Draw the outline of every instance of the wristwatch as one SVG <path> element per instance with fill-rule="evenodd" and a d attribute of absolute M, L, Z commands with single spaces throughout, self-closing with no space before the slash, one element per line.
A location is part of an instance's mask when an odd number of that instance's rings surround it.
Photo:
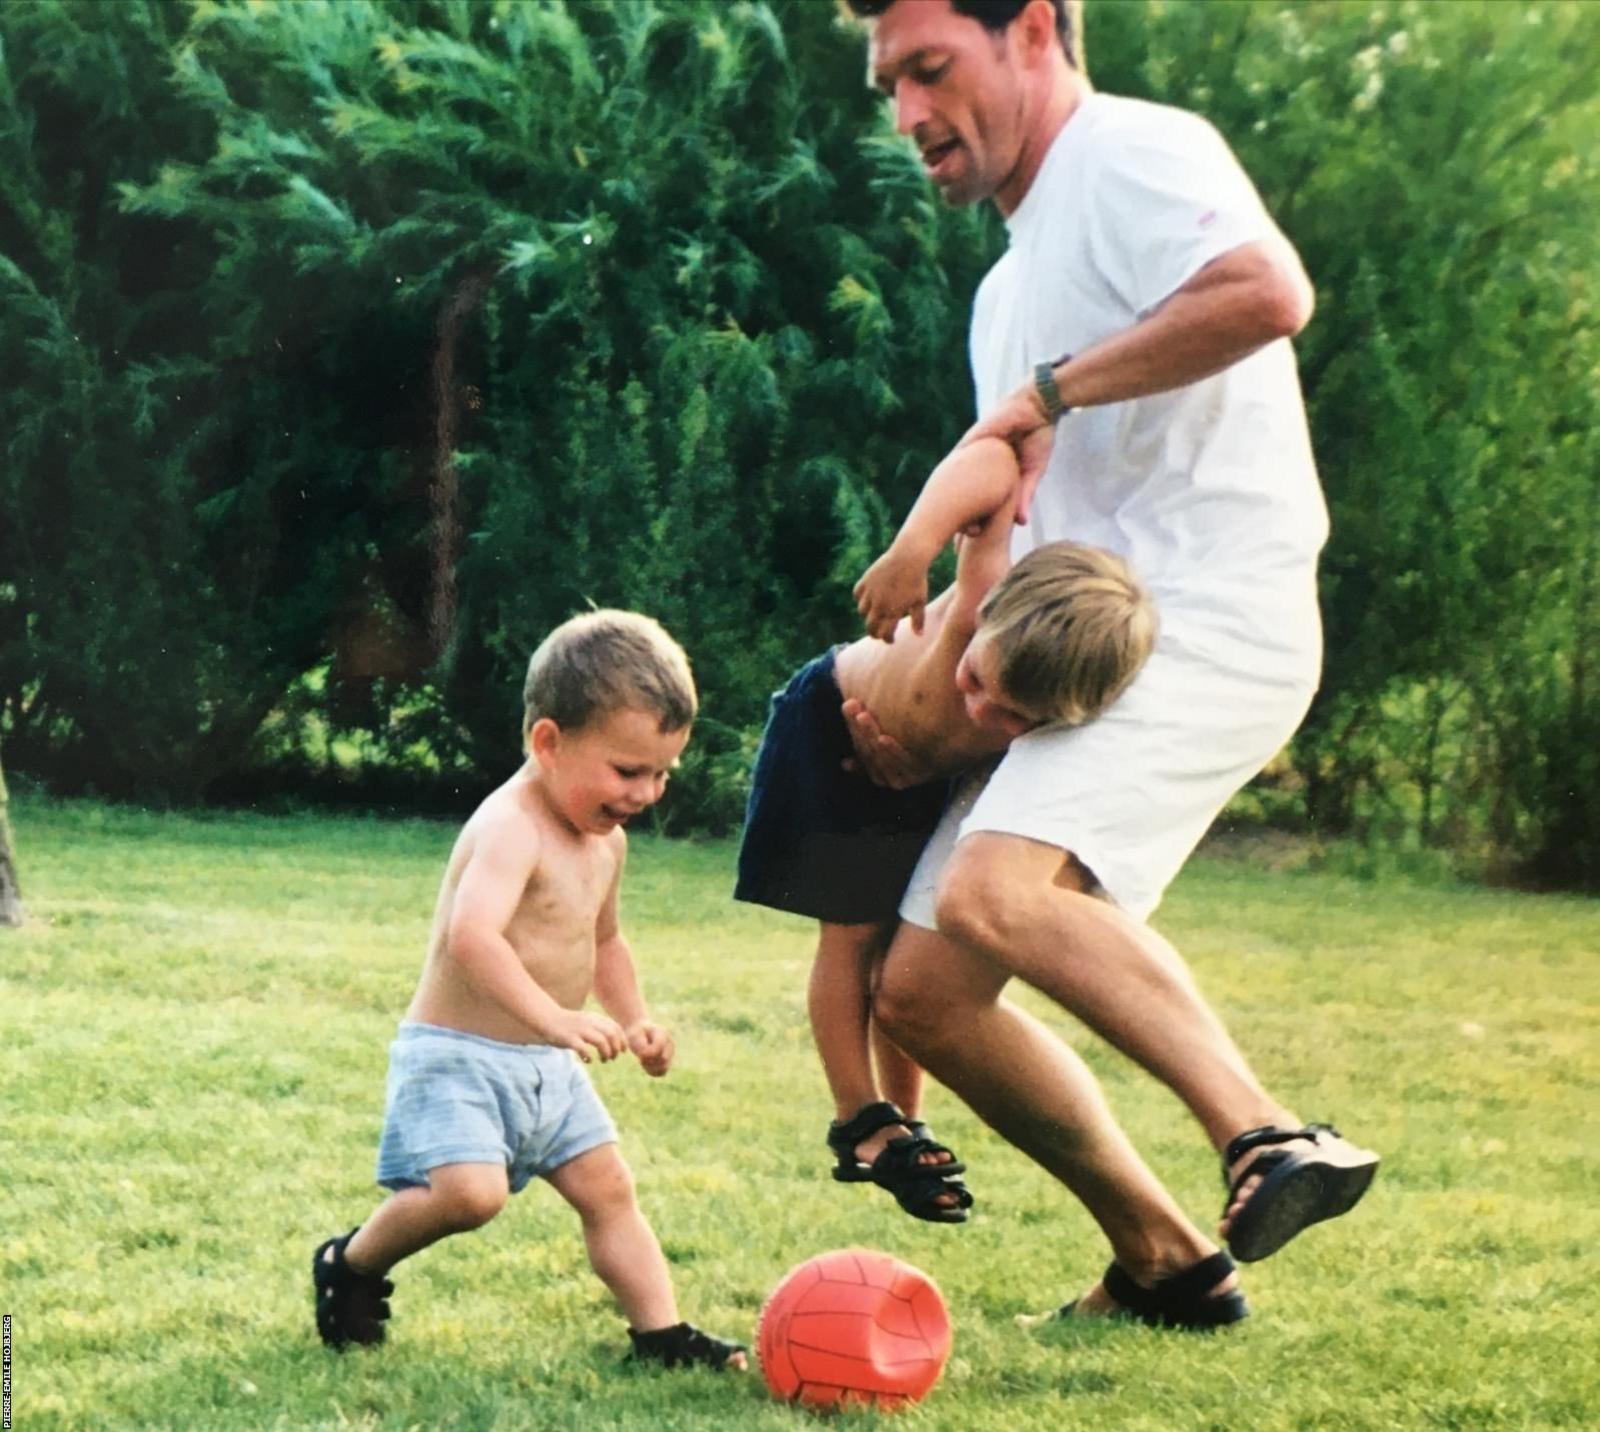
<path fill-rule="evenodd" d="M 1071 354 L 1063 354 L 1053 360 L 1036 364 L 1034 370 L 1034 384 L 1045 410 L 1048 421 L 1054 424 L 1072 409 L 1063 403 L 1054 378 L 1054 369 L 1071 360 Z"/>

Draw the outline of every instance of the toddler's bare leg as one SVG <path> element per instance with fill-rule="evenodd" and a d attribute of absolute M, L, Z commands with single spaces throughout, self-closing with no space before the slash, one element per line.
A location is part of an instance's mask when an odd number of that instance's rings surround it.
<path fill-rule="evenodd" d="M 445 1164 L 429 1171 L 429 1186 L 402 1189 L 392 1194 L 357 1231 L 345 1249 L 345 1260 L 353 1270 L 365 1274 L 383 1274 L 400 1261 L 448 1235 L 481 1227 L 501 1211 L 509 1194 L 508 1175 L 502 1164 Z"/>
<path fill-rule="evenodd" d="M 631 1329 L 642 1332 L 671 1327 L 680 1321 L 669 1271 L 657 1239 L 637 1204 L 631 1173 L 615 1144 L 605 1144 L 579 1155 L 548 1175 L 548 1181 L 580 1215 L 591 1267 L 615 1297 Z"/>

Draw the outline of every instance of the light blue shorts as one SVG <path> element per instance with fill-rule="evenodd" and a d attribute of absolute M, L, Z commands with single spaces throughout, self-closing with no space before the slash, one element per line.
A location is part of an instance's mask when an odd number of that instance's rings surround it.
<path fill-rule="evenodd" d="M 378 1152 L 376 1181 L 389 1189 L 428 1185 L 429 1169 L 456 1163 L 492 1163 L 506 1166 L 511 1192 L 517 1192 L 536 1176 L 545 1176 L 592 1148 L 617 1141 L 617 1130 L 577 1056 L 569 1050 L 538 1044 L 514 1044 L 425 1023 L 403 1020 L 390 1050 L 384 1127 Z"/>

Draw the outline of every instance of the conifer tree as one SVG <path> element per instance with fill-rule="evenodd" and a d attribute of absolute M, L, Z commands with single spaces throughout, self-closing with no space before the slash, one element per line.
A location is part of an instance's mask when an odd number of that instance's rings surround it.
<path fill-rule="evenodd" d="M 971 415 L 964 323 L 974 284 L 1005 239 L 991 212 L 941 208 L 863 81 L 861 44 L 823 0 L 307 0 L 272 6 L 238 0 L 32 0 L 0 7 L 0 732 L 11 765 L 65 786 L 180 800 L 282 787 L 337 750 L 412 791 L 463 798 L 508 757 L 520 664 L 542 631 L 589 601 L 652 610 L 689 645 L 706 701 L 670 818 L 704 829 L 733 822 L 766 693 L 798 659 L 855 629 L 848 587 Z M 1446 842 L 1568 885 L 1600 881 L 1600 463 L 1596 128 L 1600 7 L 1556 4 L 1091 4 L 1084 13 L 1097 85 L 1199 109 L 1232 141 L 1319 283 L 1319 315 L 1298 346 L 1335 532 L 1324 563 L 1328 669 L 1284 787 L 1326 829 Z"/>

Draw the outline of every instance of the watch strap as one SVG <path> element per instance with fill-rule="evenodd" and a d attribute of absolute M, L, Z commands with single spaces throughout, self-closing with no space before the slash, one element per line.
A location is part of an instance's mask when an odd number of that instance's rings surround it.
<path fill-rule="evenodd" d="M 1049 422 L 1055 423 L 1071 410 L 1062 400 L 1054 376 L 1054 369 L 1070 360 L 1071 354 L 1064 354 L 1056 359 L 1036 364 L 1033 373 L 1035 386 L 1044 408 Z"/>

